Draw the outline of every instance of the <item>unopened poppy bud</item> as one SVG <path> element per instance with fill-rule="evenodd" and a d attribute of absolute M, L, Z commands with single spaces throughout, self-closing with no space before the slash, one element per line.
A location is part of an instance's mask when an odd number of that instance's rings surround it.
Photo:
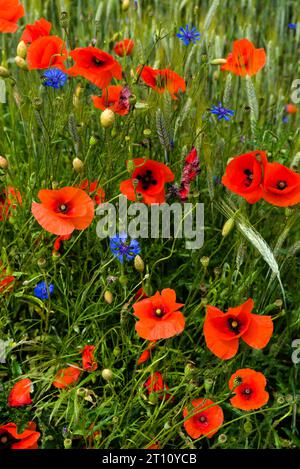
<path fill-rule="evenodd" d="M 139 272 L 143 272 L 145 267 L 144 262 L 140 256 L 138 255 L 136 255 L 134 259 L 134 265 L 135 269 Z"/>
<path fill-rule="evenodd" d="M 116 346 L 116 348 L 115 346 L 113 350 L 113 354 L 116 358 L 117 357 L 120 355 L 121 351 L 120 347 Z"/>
<path fill-rule="evenodd" d="M 158 400 L 157 394 L 156 393 L 152 393 L 149 395 L 149 399 L 148 399 L 150 404 L 154 405 L 157 404 Z"/>
<path fill-rule="evenodd" d="M 226 443 L 227 439 L 227 436 L 224 434 L 220 434 L 218 438 L 218 442 L 221 444 L 222 444 Z"/>
<path fill-rule="evenodd" d="M 121 285 L 126 286 L 128 283 L 128 278 L 124 275 L 122 275 L 119 277 L 119 281 Z"/>
<path fill-rule="evenodd" d="M 102 372 L 102 378 L 106 381 L 108 382 L 112 380 L 113 376 L 113 374 L 111 370 L 109 369 L 103 369 Z"/>
<path fill-rule="evenodd" d="M 228 235 L 234 226 L 234 218 L 229 218 L 225 223 L 222 229 L 222 236 L 225 237 Z"/>
<path fill-rule="evenodd" d="M 210 260 L 210 258 L 206 256 L 203 256 L 200 260 L 201 263 L 204 268 L 207 268 L 209 264 Z"/>
<path fill-rule="evenodd" d="M 84 163 L 77 157 L 75 159 L 74 157 L 72 164 L 75 171 L 78 172 L 78 173 L 83 171 L 84 167 Z"/>
<path fill-rule="evenodd" d="M 116 42 L 119 38 L 120 36 L 120 32 L 118 32 L 114 34 L 112 38 L 112 42 Z"/>
<path fill-rule="evenodd" d="M 108 290 L 106 291 L 105 291 L 104 295 L 104 299 L 106 303 L 111 304 L 112 304 L 113 300 L 113 296 L 112 293 Z"/>
<path fill-rule="evenodd" d="M 21 58 L 25 59 L 27 55 L 27 47 L 24 41 L 20 41 L 17 47 L 17 56 L 21 57 Z"/>
<path fill-rule="evenodd" d="M 23 70 L 26 70 L 27 72 L 28 68 L 27 63 L 24 58 L 20 57 L 21 56 L 16 56 L 15 58 L 15 62 L 17 66 Z"/>
<path fill-rule="evenodd" d="M 209 63 L 212 65 L 223 65 L 227 63 L 227 60 L 223 58 L 217 58 L 219 59 L 214 59 Z"/>
<path fill-rule="evenodd" d="M 129 159 L 131 160 L 128 160 L 127 165 L 127 171 L 130 173 L 128 174 L 132 174 L 135 169 L 135 165 L 133 160 Z"/>
<path fill-rule="evenodd" d="M 64 448 L 67 449 L 71 449 L 72 445 L 72 440 L 68 438 L 69 439 L 64 439 Z"/>
<path fill-rule="evenodd" d="M 0 77 L 6 78 L 10 76 L 10 73 L 8 69 L 2 66 L 0 66 Z"/>
<path fill-rule="evenodd" d="M 7 159 L 2 156 L 0 156 L 0 168 L 3 169 L 7 169 L 8 167 L 8 163 Z"/>
<path fill-rule="evenodd" d="M 252 432 L 252 423 L 249 421 L 247 421 L 244 425 L 244 429 L 245 433 L 249 434 L 250 433 Z"/>
<path fill-rule="evenodd" d="M 204 381 L 204 387 L 207 393 L 210 390 L 213 385 L 213 379 L 209 378 L 206 378 Z"/>
<path fill-rule="evenodd" d="M 122 3 L 122 9 L 124 12 L 128 10 L 130 6 L 130 0 L 123 0 Z"/>
<path fill-rule="evenodd" d="M 95 136 L 92 135 L 90 138 L 89 143 L 90 146 L 95 146 L 97 143 L 97 138 L 96 140 Z"/>
<path fill-rule="evenodd" d="M 110 127 L 114 124 L 115 118 L 115 113 L 110 109 L 105 109 L 102 113 L 100 117 L 100 122 L 102 126 L 102 127 L 106 128 Z"/>

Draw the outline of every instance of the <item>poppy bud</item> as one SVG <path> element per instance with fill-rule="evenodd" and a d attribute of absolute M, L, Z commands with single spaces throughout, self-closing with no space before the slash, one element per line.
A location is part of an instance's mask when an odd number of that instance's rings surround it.
<path fill-rule="evenodd" d="M 145 267 L 144 262 L 140 256 L 138 255 L 136 255 L 134 259 L 134 265 L 135 269 L 139 272 L 143 272 Z"/>
<path fill-rule="evenodd" d="M 112 380 L 113 376 L 113 374 L 111 370 L 109 369 L 103 369 L 102 372 L 102 378 L 106 381 L 108 382 Z"/>
<path fill-rule="evenodd" d="M 222 236 L 225 237 L 228 235 L 234 226 L 234 218 L 229 218 L 225 223 L 222 229 Z"/>
<path fill-rule="evenodd" d="M 252 432 L 252 423 L 249 421 L 247 421 L 244 425 L 244 430 L 246 434 L 248 434 Z"/>
<path fill-rule="evenodd" d="M 116 348 L 115 346 L 113 350 L 113 354 L 116 358 L 117 357 L 120 355 L 121 351 L 120 347 L 116 346 Z"/>
<path fill-rule="evenodd" d="M 111 41 L 114 42 L 115 42 L 119 39 L 120 35 L 120 32 L 118 32 L 114 34 Z"/>
<path fill-rule="evenodd" d="M 24 58 L 20 57 L 21 56 L 16 56 L 15 58 L 15 62 L 17 66 L 23 70 L 26 70 L 27 72 L 28 68 L 27 63 Z"/>
<path fill-rule="evenodd" d="M 146 136 L 150 136 L 152 132 L 151 129 L 144 129 L 143 134 Z"/>
<path fill-rule="evenodd" d="M 204 381 L 204 387 L 207 393 L 210 390 L 213 384 L 213 379 L 209 378 L 206 378 Z"/>
<path fill-rule="evenodd" d="M 77 157 L 75 158 L 74 158 L 72 163 L 73 165 L 74 170 L 79 173 L 79 172 L 83 171 L 84 167 L 84 163 Z"/>
<path fill-rule="evenodd" d="M 226 443 L 227 439 L 227 436 L 224 434 L 220 434 L 218 438 L 218 442 L 221 444 L 222 444 Z"/>
<path fill-rule="evenodd" d="M 121 285 L 126 286 L 128 282 L 128 278 L 124 275 L 122 275 L 119 277 L 119 281 Z"/>
<path fill-rule="evenodd" d="M 0 156 L 0 168 L 3 169 L 7 169 L 8 167 L 8 163 L 7 159 L 2 156 Z"/>
<path fill-rule="evenodd" d="M 8 69 L 2 66 L 0 66 L 0 77 L 6 78 L 10 76 L 10 73 Z"/>
<path fill-rule="evenodd" d="M 17 47 L 17 56 L 21 57 L 21 58 L 25 59 L 27 55 L 27 47 L 24 41 L 20 41 Z"/>
<path fill-rule="evenodd" d="M 97 143 L 97 138 L 96 140 L 95 136 L 92 135 L 90 138 L 89 143 L 90 146 L 95 146 Z"/>
<path fill-rule="evenodd" d="M 200 260 L 200 261 L 202 265 L 205 269 L 208 267 L 210 260 L 210 258 L 206 256 L 203 256 Z"/>
<path fill-rule="evenodd" d="M 112 110 L 107 108 L 102 113 L 100 117 L 100 122 L 102 126 L 102 127 L 106 128 L 111 127 L 114 123 L 115 119 L 115 115 L 113 111 Z"/>
<path fill-rule="evenodd" d="M 108 291 L 105 291 L 104 295 L 104 299 L 106 303 L 111 304 L 112 304 L 113 300 L 113 296 L 111 292 L 107 290 Z"/>
<path fill-rule="evenodd" d="M 122 10 L 125 12 L 129 9 L 130 5 L 130 0 L 123 0 L 122 3 Z"/>
<path fill-rule="evenodd" d="M 72 440 L 68 438 L 69 439 L 64 439 L 64 448 L 67 449 L 71 449 L 72 445 Z"/>
<path fill-rule="evenodd" d="M 135 169 L 135 165 L 133 160 L 128 160 L 127 165 L 127 170 L 131 175 Z"/>
<path fill-rule="evenodd" d="M 209 63 L 212 65 L 223 65 L 227 63 L 227 60 L 222 58 L 218 58 L 220 59 L 214 59 Z"/>

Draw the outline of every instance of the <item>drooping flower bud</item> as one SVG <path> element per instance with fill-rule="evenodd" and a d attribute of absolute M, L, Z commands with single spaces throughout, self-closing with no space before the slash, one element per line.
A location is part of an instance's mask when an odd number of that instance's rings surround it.
<path fill-rule="evenodd" d="M 10 75 L 10 73 L 8 69 L 2 66 L 0 66 L 0 77 L 5 78 L 9 77 Z"/>
<path fill-rule="evenodd" d="M 115 113 L 110 109 L 105 109 L 102 113 L 100 117 L 100 122 L 102 126 L 102 127 L 107 128 L 111 127 L 114 123 L 115 119 Z"/>
<path fill-rule="evenodd" d="M 27 71 L 28 69 L 27 63 L 24 58 L 20 57 L 21 56 L 16 56 L 15 58 L 15 62 L 17 66 L 23 70 Z"/>
<path fill-rule="evenodd" d="M 102 378 L 106 381 L 108 382 L 112 380 L 113 376 L 113 374 L 111 370 L 109 369 L 103 369 L 102 372 Z"/>
<path fill-rule="evenodd" d="M 234 223 L 234 218 L 229 218 L 225 223 L 222 229 L 222 236 L 225 237 L 228 235 L 234 226 L 235 222 Z"/>
<path fill-rule="evenodd" d="M 134 265 L 135 269 L 139 272 L 143 272 L 145 267 L 145 265 L 143 259 L 138 255 L 136 255 L 134 259 Z"/>
<path fill-rule="evenodd" d="M 227 60 L 222 58 L 217 58 L 219 59 L 214 59 L 209 63 L 212 65 L 223 65 L 227 63 Z"/>
<path fill-rule="evenodd" d="M 7 169 L 8 167 L 8 163 L 7 159 L 2 156 L 0 156 L 0 168 L 3 169 Z"/>
<path fill-rule="evenodd" d="M 130 0 L 123 0 L 122 3 L 122 9 L 124 12 L 128 10 L 130 6 Z"/>
<path fill-rule="evenodd" d="M 21 58 L 25 59 L 27 55 L 27 48 L 26 44 L 23 40 L 21 41 L 20 41 L 17 47 L 17 56 L 21 57 Z"/>
<path fill-rule="evenodd" d="M 112 304 L 113 300 L 113 296 L 111 292 L 112 291 L 106 290 L 108 291 L 105 291 L 104 295 L 104 299 L 106 303 L 111 304 Z"/>
<path fill-rule="evenodd" d="M 84 167 L 84 162 L 83 164 L 82 160 L 77 157 L 75 159 L 74 157 L 72 164 L 75 171 L 79 173 L 79 172 L 83 171 Z"/>

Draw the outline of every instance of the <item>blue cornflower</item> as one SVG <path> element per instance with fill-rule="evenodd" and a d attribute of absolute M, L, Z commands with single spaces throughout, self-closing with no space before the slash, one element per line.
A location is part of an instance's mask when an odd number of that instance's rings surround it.
<path fill-rule="evenodd" d="M 218 106 L 215 106 L 215 105 L 210 109 L 211 114 L 214 114 L 218 116 L 218 120 L 225 119 L 223 120 L 229 121 L 232 116 L 234 115 L 234 111 L 223 107 L 221 102 L 219 102 Z"/>
<path fill-rule="evenodd" d="M 290 29 L 296 30 L 297 26 L 297 23 L 289 23 L 288 26 L 289 30 Z"/>
<path fill-rule="evenodd" d="M 186 46 L 187 46 L 191 43 L 196 44 L 196 41 L 200 40 L 201 35 L 200 34 L 196 27 L 191 27 L 191 29 L 189 29 L 189 25 L 186 25 L 186 26 L 185 30 L 182 26 L 179 30 L 180 32 L 176 34 L 177 37 L 181 39 Z"/>
<path fill-rule="evenodd" d="M 67 80 L 67 76 L 64 72 L 57 68 L 51 68 L 47 70 L 46 70 L 43 75 L 44 81 L 44 86 L 47 86 L 58 89 L 64 86 Z"/>
<path fill-rule="evenodd" d="M 38 298 L 42 300 L 45 300 L 49 298 L 54 292 L 54 286 L 53 284 L 47 285 L 46 282 L 42 281 L 35 286 L 34 291 L 34 295 Z"/>
<path fill-rule="evenodd" d="M 129 243 L 127 233 L 121 233 L 120 235 L 116 234 L 114 237 L 110 238 L 110 247 L 111 251 L 116 258 L 123 264 L 124 258 L 125 256 L 127 260 L 133 260 L 136 255 L 140 253 L 141 249 L 137 240 L 131 239 Z"/>
<path fill-rule="evenodd" d="M 287 122 L 288 124 L 288 116 L 283 116 L 282 118 L 282 122 L 286 124 Z"/>

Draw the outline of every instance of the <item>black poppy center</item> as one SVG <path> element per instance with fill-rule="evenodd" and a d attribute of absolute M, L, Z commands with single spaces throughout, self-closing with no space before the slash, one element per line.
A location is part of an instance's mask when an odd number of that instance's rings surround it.
<path fill-rule="evenodd" d="M 229 318 L 228 321 L 228 326 L 230 330 L 231 331 L 237 334 L 239 334 L 240 330 L 240 325 L 239 321 L 235 318 Z"/>
<path fill-rule="evenodd" d="M 66 213 L 68 209 L 68 206 L 66 204 L 63 204 L 59 205 L 59 211 L 63 213 Z"/>
<path fill-rule="evenodd" d="M 250 398 L 252 393 L 253 393 L 252 389 L 248 387 L 247 386 L 244 390 L 243 388 L 242 394 L 245 398 L 249 399 Z"/>
<path fill-rule="evenodd" d="M 277 184 L 277 189 L 282 190 L 283 190 L 287 187 L 287 183 L 284 181 L 278 181 Z"/>
<path fill-rule="evenodd" d="M 96 57 L 93 57 L 93 64 L 98 67 L 99 67 L 103 66 L 105 62 L 101 60 Z"/>
<path fill-rule="evenodd" d="M 155 185 L 157 184 L 157 180 L 154 178 L 151 170 L 145 170 L 147 171 L 143 174 L 139 174 L 137 175 L 137 179 L 140 183 L 141 181 L 142 189 L 144 190 L 148 190 L 151 185 Z"/>
<path fill-rule="evenodd" d="M 205 415 L 201 414 L 198 419 L 201 424 L 203 424 L 207 423 L 207 417 Z"/>
<path fill-rule="evenodd" d="M 158 318 L 162 318 L 166 313 L 166 311 L 164 307 L 162 306 L 156 306 L 158 307 L 154 307 L 153 311 L 155 316 Z"/>
<path fill-rule="evenodd" d="M 245 168 L 244 173 L 246 176 L 245 184 L 248 188 L 252 183 L 253 179 L 253 173 L 250 169 L 246 169 Z"/>
<path fill-rule="evenodd" d="M 17 440 L 11 436 L 8 432 L 6 432 L 0 435 L 0 449 L 6 449 L 10 448 L 12 444 L 19 440 Z"/>

